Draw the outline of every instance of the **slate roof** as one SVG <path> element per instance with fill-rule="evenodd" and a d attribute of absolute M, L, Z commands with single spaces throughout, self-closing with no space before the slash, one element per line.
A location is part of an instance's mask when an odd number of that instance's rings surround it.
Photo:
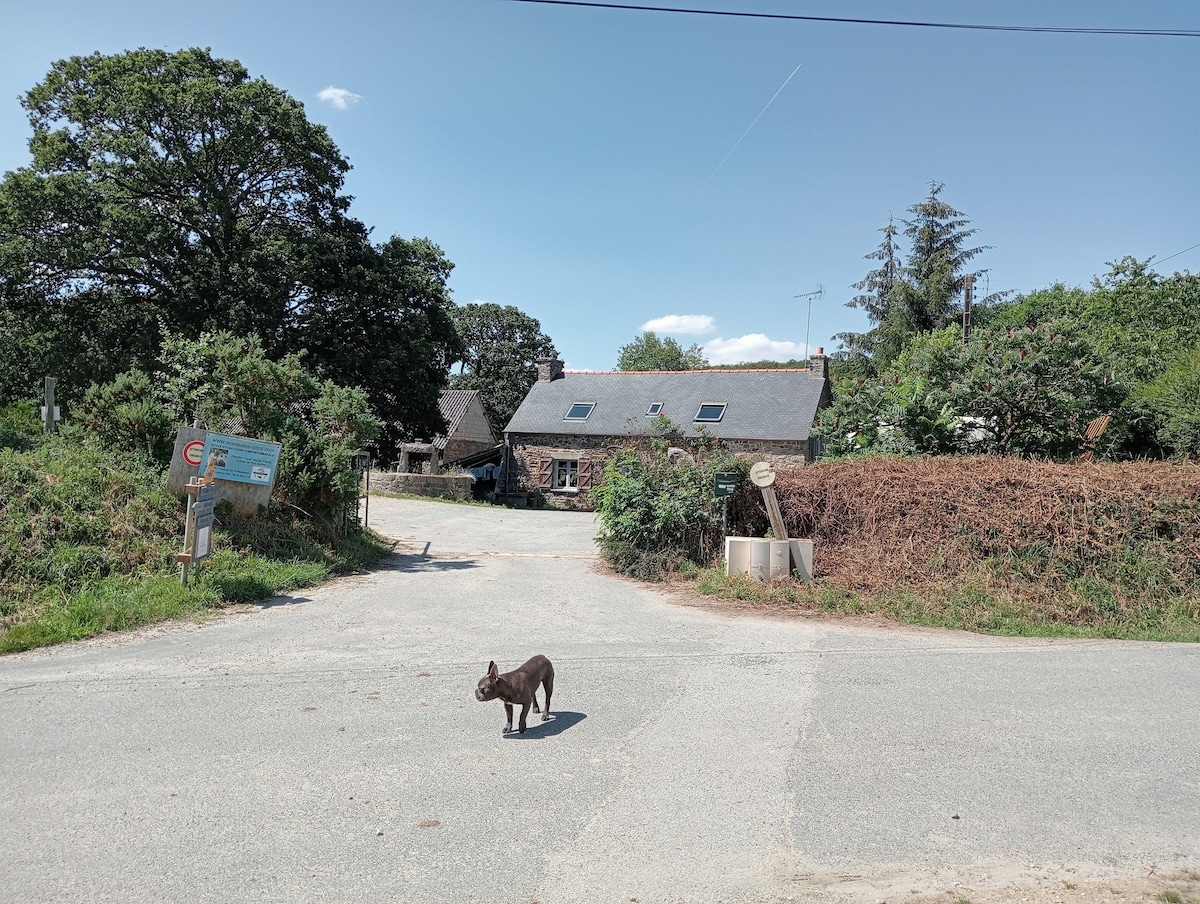
<path fill-rule="evenodd" d="M 707 370 L 672 372 L 566 372 L 562 378 L 535 383 L 507 426 L 504 433 L 604 436 L 642 435 L 651 433 L 653 417 L 646 415 L 651 403 L 663 402 L 662 413 L 691 435 L 699 425 L 693 421 L 702 403 L 726 403 L 725 414 L 719 422 L 702 424 L 712 435 L 729 440 L 807 440 L 818 412 L 826 382 L 801 369 L 777 370 Z M 579 402 L 596 403 L 587 420 L 563 420 L 572 405 Z"/>
<path fill-rule="evenodd" d="M 479 395 L 479 390 L 452 390 L 448 389 L 442 391 L 439 396 L 439 409 L 447 424 L 447 434 L 436 436 L 432 444 L 439 449 L 445 449 L 449 437 L 454 435 L 466 414 L 473 398 Z"/>

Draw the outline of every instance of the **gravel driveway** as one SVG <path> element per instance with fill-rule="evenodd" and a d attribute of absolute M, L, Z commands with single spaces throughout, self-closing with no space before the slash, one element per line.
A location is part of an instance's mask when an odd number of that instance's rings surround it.
<path fill-rule="evenodd" d="M 541 902 L 675 902 L 1096 900 L 1097 888 L 1150 893 L 1145 879 L 1200 870 L 1200 650 L 1188 645 L 1015 639 L 751 615 L 679 604 L 667 595 L 605 574 L 596 562 L 591 515 L 374 499 L 371 526 L 401 542 L 388 567 L 195 624 L 172 626 L 0 659 L 0 899 L 9 902 Z M 540 651 L 556 664 L 554 720 L 502 737 L 503 707 L 476 702 L 471 691 L 491 658 L 507 670 Z"/>

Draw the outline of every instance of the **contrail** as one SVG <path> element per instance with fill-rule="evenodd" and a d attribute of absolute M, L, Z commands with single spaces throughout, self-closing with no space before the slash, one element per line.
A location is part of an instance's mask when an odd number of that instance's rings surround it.
<path fill-rule="evenodd" d="M 705 187 L 722 167 L 774 101 L 784 89 L 801 67 L 802 63 L 797 66 L 783 83 L 722 160 L 701 186 Z"/>

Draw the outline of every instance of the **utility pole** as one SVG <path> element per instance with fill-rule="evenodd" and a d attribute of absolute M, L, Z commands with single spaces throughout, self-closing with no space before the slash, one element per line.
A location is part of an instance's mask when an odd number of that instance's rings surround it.
<path fill-rule="evenodd" d="M 965 346 L 968 342 L 970 337 L 972 312 L 974 275 L 966 275 L 964 278 L 964 304 L 962 322 L 962 341 Z"/>
<path fill-rule="evenodd" d="M 805 355 L 811 358 L 811 350 L 809 341 L 811 329 L 811 314 L 812 302 L 814 298 L 819 299 L 823 296 L 824 292 L 823 285 L 819 285 L 818 290 L 807 293 L 802 293 L 793 297 L 799 299 L 803 298 L 808 300 L 808 309 L 805 348 L 806 348 Z"/>

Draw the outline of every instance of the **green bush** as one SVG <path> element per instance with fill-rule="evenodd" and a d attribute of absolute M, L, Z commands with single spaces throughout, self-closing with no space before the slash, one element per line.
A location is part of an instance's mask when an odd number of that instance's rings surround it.
<path fill-rule="evenodd" d="M 0 408 L 0 449 L 26 450 L 30 448 L 38 442 L 43 433 L 43 426 L 40 419 L 37 406 L 29 402 L 17 402 Z"/>
<path fill-rule="evenodd" d="M 642 580 L 660 580 L 689 563 L 698 566 L 711 564 L 722 554 L 721 503 L 714 495 L 714 477 L 718 471 L 746 472 L 748 466 L 723 452 L 704 448 L 712 438 L 701 437 L 701 442 L 692 444 L 692 460 L 682 455 L 670 460 L 666 441 L 656 439 L 648 448 L 626 447 L 606 466 L 603 483 L 590 493 L 601 523 L 598 539 L 603 557 L 619 572 Z"/>
<path fill-rule="evenodd" d="M 1146 390 L 1146 398 L 1161 421 L 1159 437 L 1171 452 L 1179 456 L 1200 457 L 1200 345 L 1179 356 Z"/>
<path fill-rule="evenodd" d="M 85 434 L 106 448 L 145 455 L 165 466 L 170 460 L 176 431 L 172 414 L 155 395 L 153 382 L 150 376 L 135 368 L 117 376 L 110 384 L 92 384 L 86 392 L 81 406 L 79 426 Z"/>
<path fill-rule="evenodd" d="M 372 415 L 364 391 L 319 380 L 302 366 L 299 355 L 270 361 L 257 337 L 236 337 L 228 333 L 210 333 L 194 341 L 169 334 L 163 339 L 157 372 L 151 377 L 134 369 L 103 385 L 92 385 L 85 398 L 78 428 L 87 441 L 130 454 L 146 455 L 164 465 L 170 458 L 176 426 L 198 419 L 214 430 L 281 443 L 275 498 L 325 521 L 333 521 L 358 495 L 358 475 L 348 467 L 350 457 L 380 433 L 380 423 Z"/>

